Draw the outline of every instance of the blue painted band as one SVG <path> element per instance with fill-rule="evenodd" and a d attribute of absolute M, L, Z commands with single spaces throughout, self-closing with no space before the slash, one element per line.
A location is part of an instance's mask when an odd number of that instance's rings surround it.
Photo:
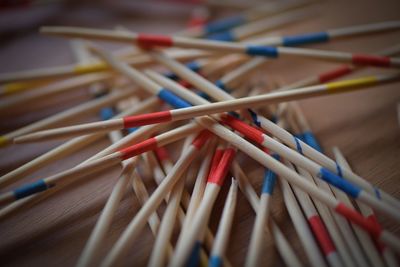
<path fill-rule="evenodd" d="M 209 260 L 208 267 L 221 267 L 222 265 L 222 260 L 219 256 L 213 255 L 212 254 Z"/>
<path fill-rule="evenodd" d="M 227 31 L 223 32 L 217 33 L 207 36 L 207 39 L 212 40 L 218 41 L 222 41 L 231 42 L 236 41 L 237 38 L 235 36 L 233 32 L 229 31 Z"/>
<path fill-rule="evenodd" d="M 300 135 L 296 135 L 292 137 L 294 137 L 294 140 L 296 145 L 296 149 L 299 153 L 303 155 L 302 147 L 300 142 L 302 138 L 302 136 Z"/>
<path fill-rule="evenodd" d="M 236 119 L 240 119 L 240 116 L 237 112 L 231 111 L 229 112 L 228 113 L 228 114 L 236 118 Z"/>
<path fill-rule="evenodd" d="M 272 115 L 271 120 L 273 122 L 276 124 L 278 121 L 279 120 L 277 116 L 276 115 Z"/>
<path fill-rule="evenodd" d="M 243 16 L 238 15 L 240 16 L 234 16 L 216 21 L 208 24 L 204 27 L 204 32 L 205 30 L 206 35 L 212 34 L 218 32 L 225 31 L 235 27 L 243 24 L 246 23 L 246 18 Z"/>
<path fill-rule="evenodd" d="M 282 44 L 285 46 L 295 46 L 312 43 L 318 43 L 325 42 L 329 41 L 329 37 L 328 33 L 324 32 L 318 32 L 316 33 L 305 34 L 299 35 L 295 35 L 283 37 Z"/>
<path fill-rule="evenodd" d="M 341 166 L 336 162 L 335 161 L 336 165 L 336 168 L 338 176 L 343 177 L 343 174 Z"/>
<path fill-rule="evenodd" d="M 277 48 L 268 46 L 253 46 L 251 45 L 246 47 L 246 52 L 248 55 L 257 56 L 264 56 L 274 58 L 278 57 L 279 53 Z"/>
<path fill-rule="evenodd" d="M 225 91 L 226 91 L 225 85 L 221 80 L 217 80 L 215 83 L 216 86 L 221 89 Z"/>
<path fill-rule="evenodd" d="M 302 134 L 303 138 L 303 141 L 310 146 L 316 150 L 320 152 L 322 152 L 322 149 L 317 140 L 315 136 L 312 132 L 308 131 L 307 131 Z"/>
<path fill-rule="evenodd" d="M 381 196 L 380 190 L 376 187 L 374 187 L 374 190 L 375 194 L 378 199 L 382 199 Z"/>
<path fill-rule="evenodd" d="M 178 96 L 174 94 L 168 90 L 163 88 L 163 89 L 160 90 L 158 94 L 158 97 L 166 102 L 172 106 L 176 108 L 185 108 L 193 106 Z"/>
<path fill-rule="evenodd" d="M 262 194 L 267 194 L 272 195 L 276 181 L 276 177 L 277 177 L 275 173 L 269 169 L 266 169 L 265 171 L 264 180 L 262 188 Z M 278 154 L 274 154 L 271 156 L 277 160 L 281 159 L 280 158 Z"/>
<path fill-rule="evenodd" d="M 189 257 L 185 266 L 186 267 L 196 267 L 199 265 L 200 257 L 200 253 L 201 245 L 202 245 L 200 241 L 196 241 L 196 243 L 195 243 L 192 251 Z"/>
<path fill-rule="evenodd" d="M 261 127 L 261 123 L 258 119 L 258 117 L 256 113 L 251 109 L 248 109 L 249 112 L 255 125 L 258 125 L 256 126 Z"/>
<path fill-rule="evenodd" d="M 114 112 L 112 108 L 108 107 L 106 108 L 102 108 L 100 111 L 100 116 L 102 120 L 107 120 L 111 119 L 114 115 Z"/>
<path fill-rule="evenodd" d="M 203 98 L 210 101 L 212 99 L 205 93 L 200 91 L 196 94 Z"/>
<path fill-rule="evenodd" d="M 361 191 L 361 189 L 342 178 L 333 173 L 327 169 L 323 168 L 321 168 L 319 173 L 319 177 L 323 180 L 345 192 L 354 198 L 358 197 Z"/>
<path fill-rule="evenodd" d="M 46 182 L 42 179 L 35 182 L 28 184 L 22 186 L 18 188 L 13 191 L 15 198 L 16 199 L 20 199 L 29 196 L 33 194 L 47 190 L 50 187 L 45 183 Z"/>

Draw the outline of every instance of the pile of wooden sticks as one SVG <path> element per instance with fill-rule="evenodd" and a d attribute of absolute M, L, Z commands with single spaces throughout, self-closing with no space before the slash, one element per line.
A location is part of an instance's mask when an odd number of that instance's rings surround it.
<path fill-rule="evenodd" d="M 69 185 L 122 165 L 122 170 L 77 261 L 77 266 L 116 266 L 135 263 L 127 261 L 127 256 L 148 225 L 154 235 L 154 242 L 149 250 L 148 266 L 233 266 L 226 253 L 233 227 L 238 194 L 243 194 L 255 212 L 255 218 L 244 260 L 246 266 L 264 266 L 261 260 L 266 239 L 272 239 L 282 261 L 288 266 L 389 266 L 398 266 L 396 254 L 400 253 L 400 239 L 380 224 L 385 219 L 400 223 L 400 201 L 352 171 L 339 149 L 334 149 L 334 160 L 324 154 L 297 100 L 360 90 L 379 88 L 382 83 L 394 83 L 400 79 L 400 58 L 395 57 L 400 51 L 400 44 L 372 54 L 363 54 L 305 48 L 309 44 L 333 42 L 337 40 L 400 30 L 400 21 L 388 21 L 286 36 L 270 36 L 266 32 L 308 18 L 315 2 L 299 0 L 266 3 L 231 17 L 214 22 L 202 23 L 172 35 L 158 35 L 132 32 L 126 29 L 107 30 L 76 27 L 43 27 L 40 31 L 44 34 L 70 38 L 78 63 L 71 65 L 0 74 L 1 90 L 0 110 L 4 112 L 14 107 L 74 89 L 89 89 L 93 99 L 0 136 L 0 144 L 3 148 L 17 143 L 40 142 L 61 138 L 70 140 L 0 177 L 0 220 L 6 220 L 17 212 L 59 194 Z M 282 57 L 311 59 L 341 63 L 330 71 L 315 74 L 288 85 L 267 85 L 259 70 L 265 65 Z M 13 185 L 46 165 L 102 140 L 107 136 L 111 144 L 75 167 L 17 186 Z M 113 225 L 115 214 L 128 188 L 132 188 L 141 206 L 110 250 L 104 256 L 102 245 Z M 302 259 L 271 214 L 271 201 L 275 194 L 281 194 L 288 213 L 306 256 Z M 216 232 L 209 228 L 213 207 L 225 182 L 230 184 Z M 242 163 L 252 161 L 256 168 L 265 170 L 261 192 L 257 192 Z M 91 112 L 98 112 L 102 121 L 60 127 L 70 120 Z M 95 40 L 126 44 L 128 48 L 110 52 L 100 47 Z M 345 77 L 367 67 L 374 67 L 377 74 L 349 79 Z M 148 193 L 144 177 L 154 180 L 157 186 L 153 192 Z M 160 206 L 164 212 L 159 216 Z"/>

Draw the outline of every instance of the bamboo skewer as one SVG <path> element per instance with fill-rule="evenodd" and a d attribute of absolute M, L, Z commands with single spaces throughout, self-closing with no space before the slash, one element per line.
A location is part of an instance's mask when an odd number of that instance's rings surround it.
<path fill-rule="evenodd" d="M 73 177 L 77 179 L 89 174 L 97 172 L 116 165 L 127 159 L 138 155 L 149 149 L 153 149 L 158 146 L 162 146 L 180 139 L 199 129 L 200 127 L 196 125 L 190 125 L 186 126 L 183 126 L 149 139 L 137 144 L 102 157 L 95 160 L 91 160 L 86 163 L 44 179 L 39 180 L 30 184 L 25 185 L 12 191 L 0 194 L 0 206 L 29 196 L 48 189 L 55 186 L 63 180 Z"/>
<path fill-rule="evenodd" d="M 328 94 L 348 92 L 353 90 L 357 90 L 385 82 L 394 81 L 400 78 L 400 74 L 396 74 L 392 75 L 383 75 L 369 76 L 357 79 L 331 83 L 287 91 L 278 92 L 232 100 L 194 107 L 159 112 L 131 117 L 127 117 L 111 121 L 95 123 L 83 124 L 75 126 L 64 127 L 57 129 L 46 130 L 18 137 L 14 141 L 18 143 L 39 141 L 44 139 L 55 138 L 105 131 L 141 126 L 148 124 L 188 119 L 199 116 L 231 111 L 273 103 L 277 103 Z"/>
<path fill-rule="evenodd" d="M 206 142 L 210 135 L 207 131 L 203 131 L 200 135 L 199 134 L 189 147 L 176 163 L 174 168 L 152 194 L 147 202 L 135 216 L 104 260 L 101 266 L 113 266 L 127 250 L 129 246 L 135 239 L 143 227 L 148 216 L 154 211 L 176 183 L 189 165 L 198 154 L 201 147 Z"/>
<path fill-rule="evenodd" d="M 391 67 L 398 68 L 400 65 L 400 60 L 396 58 L 392 58 L 363 54 L 354 54 L 343 52 L 328 51 L 311 49 L 267 46 L 253 45 L 248 45 L 218 41 L 204 40 L 193 40 L 189 38 L 179 37 L 173 37 L 161 35 L 152 35 L 132 33 L 124 33 L 106 30 L 101 30 L 86 28 L 62 27 L 42 27 L 40 32 L 50 35 L 60 35 L 68 37 L 74 37 L 130 43 L 134 42 L 138 45 L 144 47 L 149 47 L 158 46 L 169 47 L 173 46 L 182 48 L 203 49 L 221 53 L 239 53 L 246 54 L 250 56 L 263 56 L 271 58 L 275 58 L 280 55 L 285 56 L 303 57 L 308 58 L 356 64 L 357 65 L 372 65 L 378 67 Z"/>
<path fill-rule="evenodd" d="M 280 229 L 272 219 L 270 219 L 270 224 L 267 225 L 271 227 L 268 231 L 266 226 L 264 229 L 268 236 L 270 231 L 273 236 L 275 243 L 280 255 L 284 261 L 288 266 L 294 266 L 298 267 L 303 266 L 297 256 L 290 244 L 286 239 Z M 256 193 L 253 188 L 249 182 L 247 177 L 236 160 L 234 160 L 231 168 L 238 182 L 239 187 L 242 192 L 245 196 L 256 214 L 259 209 L 259 199 Z M 326 266 L 321 256 L 320 261 L 315 261 L 319 264 L 311 266 Z M 318 253 L 314 252 L 318 250 L 312 250 L 311 253 L 312 258 L 318 258 Z M 310 243 L 306 243 L 306 245 Z M 317 246 L 314 247 L 317 248 Z"/>
<path fill-rule="evenodd" d="M 203 117 L 197 121 L 218 136 L 232 144 L 242 151 L 249 155 L 254 159 L 267 168 L 269 168 L 282 177 L 286 178 L 289 182 L 305 191 L 311 196 L 319 200 L 332 209 L 344 216 L 351 221 L 362 227 L 378 239 L 397 250 L 399 249 L 399 241 L 396 237 L 384 230 L 380 229 L 376 229 L 376 224 L 367 220 L 354 210 L 351 209 L 319 189 L 309 182 L 303 179 L 295 173 L 280 163 L 270 157 L 267 156 L 257 148 L 233 133 L 227 130 L 210 118 Z"/>
<path fill-rule="evenodd" d="M 359 227 L 355 225 L 352 225 L 356 233 L 359 238 L 361 243 L 365 250 L 368 257 L 374 266 L 384 265 L 379 255 L 376 250 L 376 247 L 372 244 L 369 236 L 365 236 L 365 232 L 359 229 Z M 381 252 L 387 266 L 392 267 L 398 266 L 398 262 L 392 251 L 386 246 L 382 244 L 378 244 L 378 245 L 382 251 Z M 335 155 L 336 160 L 340 167 L 350 169 L 350 167 L 346 160 L 338 148 L 334 148 L 333 151 Z M 361 203 L 357 202 L 361 212 L 364 216 L 372 218 L 376 216 L 371 208 Z"/>
<path fill-rule="evenodd" d="M 218 228 L 213 248 L 210 254 L 209 266 L 214 267 L 221 266 L 223 255 L 225 254 L 226 248 L 228 245 L 230 232 L 231 230 L 236 205 L 237 191 L 237 183 L 233 178 L 228 195 L 225 204 L 220 222 Z"/>

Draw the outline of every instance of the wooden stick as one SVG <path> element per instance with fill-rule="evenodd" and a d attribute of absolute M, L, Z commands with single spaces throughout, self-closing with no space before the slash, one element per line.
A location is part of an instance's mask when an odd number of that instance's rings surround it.
<path fill-rule="evenodd" d="M 301 57 L 340 62 L 344 62 L 359 65 L 371 65 L 379 67 L 392 67 L 396 68 L 400 67 L 400 60 L 396 58 L 381 57 L 372 55 L 360 54 L 355 54 L 343 52 L 329 51 L 310 49 L 282 47 L 277 48 L 270 46 L 247 45 L 234 43 L 229 43 L 220 41 L 202 40 L 194 40 L 189 38 L 179 37 L 175 37 L 160 35 L 152 35 L 133 33 L 124 33 L 107 30 L 102 30 L 86 28 L 70 27 L 42 27 L 40 32 L 50 35 L 60 35 L 68 37 L 75 37 L 109 41 L 131 43 L 135 41 L 137 45 L 146 47 L 159 46 L 170 47 L 172 46 L 184 48 L 203 49 L 221 53 L 241 53 L 253 56 L 265 56 L 271 58 L 277 58 L 279 55 Z"/>
<path fill-rule="evenodd" d="M 218 136 L 232 144 L 247 154 L 264 166 L 270 169 L 282 177 L 286 178 L 290 183 L 300 188 L 329 207 L 365 229 L 375 236 L 379 240 L 391 246 L 395 249 L 399 249 L 400 240 L 396 241 L 396 237 L 382 229 L 377 229 L 375 224 L 367 220 L 358 213 L 319 189 L 311 183 L 303 179 L 296 173 L 292 171 L 277 161 L 268 156 L 259 149 L 217 123 L 209 117 L 203 117 L 197 121 Z"/>
<path fill-rule="evenodd" d="M 94 134 L 73 139 L 57 147 L 27 163 L 12 171 L 0 177 L 0 187 L 3 187 L 23 178 L 25 176 L 32 173 L 43 166 L 72 153 L 97 140 L 103 137 L 103 134 Z M 131 134 L 124 138 L 111 149 L 108 149 L 103 152 L 98 153 L 98 155 L 105 155 L 117 150 L 133 141 L 141 141 L 140 136 L 144 138 L 161 127 L 156 125 L 152 127 L 143 127 L 135 134 Z M 159 101 L 155 98 L 144 101 L 141 105 L 132 107 L 116 116 L 115 118 L 140 112 L 153 108 Z"/>
<path fill-rule="evenodd" d="M 9 110 L 13 108 L 21 108 L 23 103 L 31 102 L 36 100 L 42 98 L 72 90 L 76 90 L 89 85 L 93 83 L 98 82 L 110 80 L 113 76 L 109 74 L 103 73 L 98 73 L 96 74 L 88 75 L 80 77 L 77 77 L 65 80 L 61 82 L 52 83 L 41 88 L 37 88 L 36 90 L 27 91 L 14 96 L 9 97 L 0 102 L 0 111 Z"/>
<path fill-rule="evenodd" d="M 277 249 L 281 257 L 287 266 L 295 266 L 300 267 L 302 265 L 296 254 L 288 241 L 281 231 L 272 218 L 270 218 L 270 224 L 267 225 L 271 226 L 269 231 L 266 226 L 264 229 L 266 234 L 270 236 L 270 232 L 272 233 Z M 232 164 L 231 170 L 238 182 L 240 189 L 245 196 L 251 206 L 256 213 L 259 211 L 259 204 L 260 202 L 258 197 L 252 186 L 249 182 L 249 180 L 237 161 L 235 159 Z M 320 261 L 316 262 L 320 265 L 311 265 L 314 266 L 326 266 L 324 261 L 322 257 L 320 257 Z M 318 254 L 314 252 L 318 250 L 313 250 L 311 255 L 317 255 L 313 258 L 318 257 Z M 319 248 L 316 245 L 315 247 L 317 249 Z M 313 239 L 310 240 L 313 241 Z"/>
<path fill-rule="evenodd" d="M 90 64 L 84 66 L 77 64 L 68 65 L 55 67 L 38 69 L 11 73 L 4 73 L 0 75 L 0 83 L 7 83 L 24 81 L 29 80 L 39 80 L 51 78 L 63 78 L 76 75 L 82 75 L 87 76 L 88 73 L 104 71 L 109 70 L 108 66 L 102 62 L 98 62 Z M 210 53 L 202 51 L 196 51 L 191 50 L 187 51 L 175 51 L 167 52 L 170 56 L 178 60 L 185 61 L 201 58 L 199 57 L 206 57 L 210 55 Z M 140 55 L 126 61 L 127 64 L 134 66 L 139 68 L 148 66 L 153 64 L 153 60 L 147 55 Z"/>
<path fill-rule="evenodd" d="M 365 232 L 355 225 L 353 223 L 352 226 L 356 234 L 359 239 L 361 244 L 365 251 L 368 258 L 374 266 L 384 266 L 384 265 L 377 249 L 368 235 L 365 235 Z M 379 244 L 380 249 L 382 249 L 382 255 L 384 259 L 387 266 L 393 267 L 398 266 L 398 262 L 392 250 L 388 247 L 382 244 Z M 343 155 L 337 147 L 334 147 L 333 150 L 336 160 L 341 168 L 345 168 L 350 169 L 350 166 L 347 162 Z M 364 216 L 372 218 L 376 218 L 374 213 L 372 209 L 362 203 L 357 202 L 361 212 Z M 342 201 L 346 201 L 351 205 L 353 204 L 347 199 Z M 344 197 L 343 195 L 337 194 L 339 198 Z"/>
<path fill-rule="evenodd" d="M 212 267 L 221 266 L 222 259 L 228 245 L 230 232 L 231 232 L 236 204 L 237 198 L 237 182 L 232 178 L 230 189 L 227 197 L 225 203 L 223 211 L 218 228 L 216 236 L 214 245 L 210 254 L 209 266 L 214 266 Z"/>
<path fill-rule="evenodd" d="M 305 155 L 319 164 L 325 167 L 331 171 L 336 172 L 336 163 L 326 156 L 300 140 L 295 139 L 289 132 L 262 116 L 258 115 L 252 111 L 251 115 L 254 122 L 290 147 L 296 149 L 300 145 L 304 154 Z M 197 74 L 189 70 L 182 65 L 170 58 L 157 54 L 158 55 L 153 54 L 154 57 L 163 64 L 167 65 L 171 69 L 185 79 L 189 81 L 199 89 L 216 99 L 220 101 L 233 99 L 233 97 L 225 92 L 217 88 L 216 86 Z M 395 207 L 400 207 L 400 202 L 388 194 L 377 189 L 371 190 L 372 185 L 354 173 L 344 169 L 343 173 L 343 177 L 359 185 L 360 187 L 369 192 L 374 192 L 378 191 L 382 197 L 382 200 L 390 204 Z"/>
<path fill-rule="evenodd" d="M 157 188 L 143 207 L 139 211 L 127 227 L 104 260 L 101 266 L 112 266 L 128 251 L 129 247 L 143 228 L 144 224 L 148 217 L 159 205 L 180 178 L 190 164 L 199 153 L 200 148 L 206 142 L 210 135 L 206 132 L 202 132 L 192 143 L 186 151 L 180 157 L 174 167 L 173 171 L 168 174 L 163 181 Z"/>
<path fill-rule="evenodd" d="M 116 165 L 129 158 L 139 155 L 147 150 L 151 150 L 158 146 L 162 146 L 180 139 L 200 129 L 200 127 L 192 124 L 193 125 L 183 126 L 144 141 L 140 143 L 120 150 L 98 159 L 91 161 L 87 163 L 59 173 L 55 175 L 42 179 L 30 184 L 25 185 L 15 190 L 0 194 L 0 206 L 14 201 L 46 190 L 67 179 L 72 177 L 81 178 L 86 175 L 100 171 Z"/>
<path fill-rule="evenodd" d="M 224 112 L 274 103 L 289 101 L 335 93 L 340 93 L 363 89 L 375 84 L 396 80 L 400 78 L 400 74 L 389 75 L 380 75 L 365 77 L 357 79 L 331 83 L 287 91 L 271 93 L 264 95 L 249 97 L 233 100 L 187 108 L 179 109 L 129 117 L 102 122 L 90 123 L 41 131 L 34 133 L 21 136 L 15 139 L 15 143 L 33 142 L 53 138 L 63 138 L 78 135 L 141 126 L 146 124 L 189 119 L 194 117 Z"/>

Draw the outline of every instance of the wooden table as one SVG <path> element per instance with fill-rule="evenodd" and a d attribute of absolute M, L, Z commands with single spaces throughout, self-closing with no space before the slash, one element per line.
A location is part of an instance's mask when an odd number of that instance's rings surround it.
<path fill-rule="evenodd" d="M 399 175 L 400 149 L 398 107 L 400 100 L 400 91 L 397 84 L 381 86 L 377 89 L 327 97 L 322 97 L 301 101 L 302 106 L 316 134 L 327 154 L 332 155 L 331 148 L 338 145 L 356 172 L 392 195 L 400 197 Z M 0 261 L 2 266 L 71 266 L 75 263 L 121 170 L 117 168 L 92 179 L 88 178 L 77 186 L 71 187 L 47 201 L 0 222 Z M 34 29 L 3 39 L 0 51 L 0 72 L 5 72 L 64 64 L 73 62 L 68 42 L 64 39 L 40 36 Z M 279 33 L 291 33 L 322 30 L 350 25 L 400 19 L 399 1 L 333 1 L 321 3 L 321 9 L 310 19 L 284 29 Z M 163 16 L 155 18 L 153 11 L 147 14 L 145 10 L 131 15 L 127 12 L 118 16 L 106 10 L 95 10 L 85 5 L 72 8 L 50 19 L 46 24 L 75 25 L 102 27 L 110 27 L 121 24 L 135 31 L 149 31 L 158 33 L 173 32 L 183 27 L 187 18 L 187 8 L 179 8 L 170 15 L 161 12 Z M 1 131 L 4 133 L 28 123 L 87 100 L 90 96 L 85 92 L 80 91 L 28 105 L 1 115 Z M 235 266 L 243 265 L 255 216 L 245 198 L 240 194 L 227 256 Z M 289 83 L 313 74 L 327 70 L 336 65 L 315 61 L 283 58 L 269 64 L 262 71 L 271 82 Z M 336 41 L 330 44 L 315 45 L 310 47 L 341 51 L 374 52 L 400 42 L 400 31 Z M 14 146 L 0 150 L 0 169 L 3 174 L 43 153 L 61 142 L 53 141 L 36 144 Z M 102 255 L 106 254 L 139 208 L 136 197 L 128 191 L 115 217 L 113 226 L 102 247 Z M 77 153 L 46 167 L 26 178 L 23 182 L 47 176 L 74 166 L 110 143 L 105 139 Z M 302 249 L 282 201 L 279 188 L 274 195 L 273 215 L 299 255 L 304 257 Z M 142 266 L 146 264 L 154 239 L 147 227 L 125 260 L 126 265 Z M 263 262 L 268 266 L 278 266 L 282 263 L 269 237 L 267 237 Z M 255 186 L 259 189 L 262 181 L 262 172 L 259 166 L 246 158 L 245 168 Z M 214 232 L 217 227 L 227 189 L 225 187 L 214 209 L 210 224 Z M 380 220 L 389 231 L 400 234 L 400 227 L 381 215 Z M 89 114 L 82 121 L 94 120 L 97 116 Z M 156 186 L 150 181 L 145 181 L 151 191 Z M 385 72 L 375 68 L 362 73 Z"/>

